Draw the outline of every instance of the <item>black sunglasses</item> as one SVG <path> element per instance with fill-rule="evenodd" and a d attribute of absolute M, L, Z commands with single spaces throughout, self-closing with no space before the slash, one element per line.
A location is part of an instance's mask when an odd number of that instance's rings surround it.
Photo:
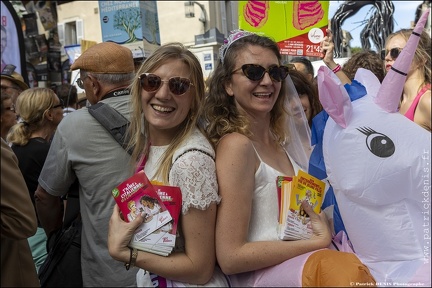
<path fill-rule="evenodd" d="M 267 71 L 269 75 L 273 81 L 280 82 L 284 80 L 288 75 L 290 71 L 295 70 L 295 66 L 292 64 L 277 66 L 279 65 L 272 65 L 267 69 L 259 65 L 255 64 L 243 64 L 240 68 L 233 70 L 232 75 L 241 69 L 244 75 L 249 79 L 253 81 L 257 81 L 261 80 L 264 76 Z"/>
<path fill-rule="evenodd" d="M 381 50 L 381 59 L 384 60 L 385 60 L 386 55 L 390 52 L 390 56 L 394 61 L 397 58 L 402 50 L 402 48 L 393 48 L 389 50 L 384 50 L 386 49 Z"/>
<path fill-rule="evenodd" d="M 187 91 L 193 84 L 190 79 L 179 77 L 172 77 L 168 80 L 163 80 L 158 76 L 154 74 L 148 73 L 144 73 L 140 75 L 140 82 L 141 88 L 148 92 L 156 92 L 162 85 L 162 83 L 168 83 L 169 89 L 172 93 L 178 96 L 186 93 Z"/>
<path fill-rule="evenodd" d="M 62 99 L 60 99 L 60 104 L 53 106 L 50 108 L 52 109 L 60 107 L 63 109 L 65 108 L 64 103 Z"/>
<path fill-rule="evenodd" d="M 16 112 L 14 104 L 13 103 L 11 107 L 6 107 L 3 109 L 8 110 L 12 112 Z"/>

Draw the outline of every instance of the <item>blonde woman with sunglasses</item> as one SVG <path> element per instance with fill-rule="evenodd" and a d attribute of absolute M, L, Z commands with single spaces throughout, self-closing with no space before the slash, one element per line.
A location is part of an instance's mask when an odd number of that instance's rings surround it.
<path fill-rule="evenodd" d="M 33 205 L 35 205 L 35 201 L 34 194 L 38 185 L 38 178 L 41 172 L 47 156 L 50 147 L 50 143 L 58 125 L 63 118 L 63 104 L 56 94 L 50 89 L 46 88 L 31 88 L 24 91 L 18 96 L 15 109 L 17 114 L 20 115 L 21 122 L 14 125 L 11 129 L 7 137 L 8 142 L 12 144 L 11 148 L 17 156 L 19 163 L 19 167 L 23 175 L 27 185 Z M 46 247 L 46 243 L 47 237 L 38 217 L 38 228 L 36 234 L 28 239 L 33 258 L 37 272 L 47 256 Z"/>
<path fill-rule="evenodd" d="M 129 131 L 131 138 L 130 146 L 135 146 L 132 155 L 133 163 L 131 170 L 144 170 L 148 178 L 167 185 L 181 187 L 183 201 L 179 224 L 179 233 L 176 240 L 174 251 L 166 257 L 129 248 L 128 244 L 135 230 L 145 219 L 141 214 L 134 221 L 126 223 L 122 218 L 116 205 L 109 224 L 108 247 L 110 255 L 116 260 L 141 268 L 137 274 L 137 285 L 143 287 L 154 287 L 228 286 L 225 277 L 216 265 L 214 237 L 217 205 L 220 201 L 217 183 L 213 148 L 203 132 L 202 107 L 205 86 L 201 66 L 197 58 L 180 43 L 171 43 L 160 47 L 142 64 L 131 86 L 132 104 L 131 126 Z"/>
<path fill-rule="evenodd" d="M 421 33 L 418 46 L 415 52 L 413 61 L 407 76 L 400 102 L 399 112 L 425 129 L 431 132 L 431 37 L 425 32 Z M 412 34 L 412 29 L 403 29 L 389 35 L 386 42 L 386 48 L 382 54 L 386 73 L 391 69 L 394 62 L 406 44 L 410 35 Z"/>

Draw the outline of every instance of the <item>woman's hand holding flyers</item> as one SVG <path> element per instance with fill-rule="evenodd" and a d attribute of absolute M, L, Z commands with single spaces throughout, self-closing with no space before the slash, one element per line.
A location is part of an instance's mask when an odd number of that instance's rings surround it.
<path fill-rule="evenodd" d="M 109 229 L 108 234 L 108 249 L 111 256 L 116 260 L 124 262 L 128 262 L 130 257 L 130 250 L 128 245 L 134 233 L 138 226 L 142 223 L 144 219 L 140 214 L 132 221 L 128 223 L 124 221 L 121 217 L 120 210 L 118 205 L 114 205 L 113 213 L 110 219 Z"/>
<path fill-rule="evenodd" d="M 301 205 L 305 212 L 309 215 L 312 226 L 313 234 L 310 240 L 315 240 L 320 242 L 319 245 L 323 248 L 327 247 L 330 244 L 332 237 L 326 216 L 323 211 L 319 214 L 315 213 L 312 208 L 308 202 L 304 200 Z"/>

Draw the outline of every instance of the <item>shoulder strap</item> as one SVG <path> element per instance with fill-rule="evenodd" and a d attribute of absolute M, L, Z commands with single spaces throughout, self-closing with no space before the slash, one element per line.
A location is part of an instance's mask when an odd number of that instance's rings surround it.
<path fill-rule="evenodd" d="M 203 150 L 195 148 L 190 148 L 192 149 L 189 149 L 185 151 L 176 157 L 171 166 L 181 157 L 185 154 L 189 152 L 194 152 L 192 151 L 200 152 L 208 156 L 214 160 L 215 160 L 213 156 L 207 152 Z"/>
<path fill-rule="evenodd" d="M 133 148 L 127 149 L 128 139 L 126 132 L 130 124 L 130 122 L 121 114 L 115 109 L 101 102 L 88 107 L 88 111 L 94 118 L 100 122 L 100 123 L 114 138 L 129 154 L 132 154 Z"/>
<path fill-rule="evenodd" d="M 76 219 L 80 212 L 79 193 L 79 184 L 78 179 L 76 179 L 69 189 L 67 198 L 67 202 L 66 207 L 63 223 L 63 228 L 69 227 L 75 219 Z"/>

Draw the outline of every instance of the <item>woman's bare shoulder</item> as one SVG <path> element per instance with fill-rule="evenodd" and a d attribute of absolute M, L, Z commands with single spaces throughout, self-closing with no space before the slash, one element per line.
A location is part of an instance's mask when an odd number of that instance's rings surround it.
<path fill-rule="evenodd" d="M 245 147 L 252 146 L 252 143 L 250 139 L 246 136 L 242 134 L 237 132 L 233 132 L 225 135 L 221 138 L 217 146 L 219 151 L 219 148 L 227 148 L 232 147 L 230 148 L 235 149 L 238 147 Z"/>

